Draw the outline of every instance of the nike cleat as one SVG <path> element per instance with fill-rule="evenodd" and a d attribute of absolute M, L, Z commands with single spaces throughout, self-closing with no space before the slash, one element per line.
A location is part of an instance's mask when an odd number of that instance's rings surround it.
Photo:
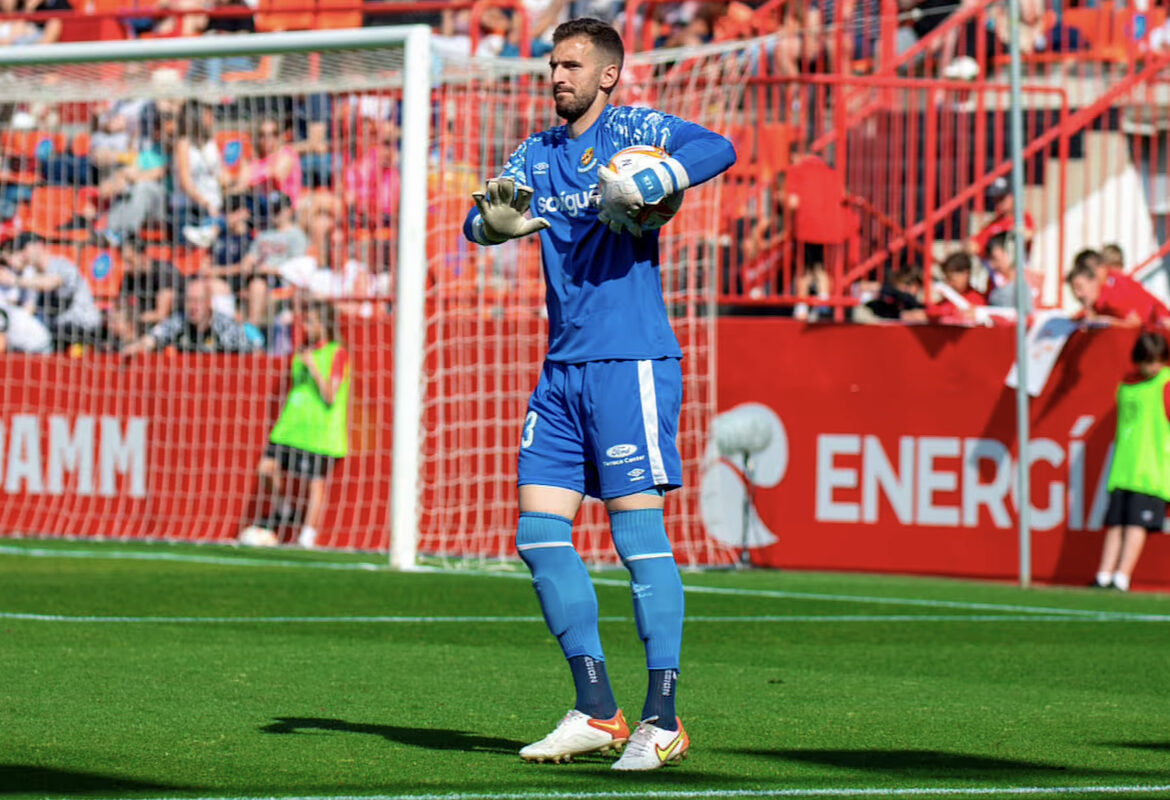
<path fill-rule="evenodd" d="M 629 728 L 620 709 L 611 719 L 596 719 L 575 709 L 568 712 L 553 731 L 542 739 L 521 749 L 519 754 L 525 761 L 558 763 L 571 761 L 574 756 L 597 752 L 604 754 L 620 752 L 621 747 L 629 738 Z"/>
<path fill-rule="evenodd" d="M 630 738 L 627 748 L 611 769 L 627 771 L 642 771 L 656 769 L 668 763 L 681 761 L 689 751 L 690 740 L 680 720 L 677 729 L 673 731 L 661 728 L 649 722 L 642 722 Z"/>

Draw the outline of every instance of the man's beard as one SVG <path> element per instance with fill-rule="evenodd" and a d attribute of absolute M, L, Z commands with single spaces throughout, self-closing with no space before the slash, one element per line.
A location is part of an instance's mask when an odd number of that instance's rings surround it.
<path fill-rule="evenodd" d="M 597 95 L 598 90 L 594 90 L 592 94 L 587 98 L 576 92 L 568 95 L 554 96 L 557 114 L 571 124 L 582 116 L 592 105 Z"/>

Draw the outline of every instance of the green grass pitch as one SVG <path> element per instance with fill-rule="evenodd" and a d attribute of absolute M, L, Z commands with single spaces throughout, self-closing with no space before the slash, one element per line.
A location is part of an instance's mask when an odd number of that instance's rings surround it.
<path fill-rule="evenodd" d="M 614 774 L 606 757 L 585 758 L 568 765 L 525 765 L 515 751 L 548 731 L 573 702 L 568 670 L 543 624 L 527 577 L 514 571 L 392 573 L 367 555 L 240 551 L 233 548 L 0 540 L 0 799 L 35 797 L 219 798 L 298 797 L 741 797 L 998 796 L 1170 797 L 1170 597 L 1068 589 L 1019 590 L 1010 586 L 930 579 L 758 571 L 686 573 L 688 613 L 678 707 L 694 741 L 684 764 L 644 774 Z M 619 701 L 632 720 L 640 713 L 645 676 L 623 570 L 596 575 L 609 669 Z"/>

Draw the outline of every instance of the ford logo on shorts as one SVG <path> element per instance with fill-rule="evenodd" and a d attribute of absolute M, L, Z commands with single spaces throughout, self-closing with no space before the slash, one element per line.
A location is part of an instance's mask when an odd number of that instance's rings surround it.
<path fill-rule="evenodd" d="M 605 452 L 608 458 L 621 458 L 634 454 L 638 449 L 637 445 L 631 444 L 619 444 L 611 447 Z"/>

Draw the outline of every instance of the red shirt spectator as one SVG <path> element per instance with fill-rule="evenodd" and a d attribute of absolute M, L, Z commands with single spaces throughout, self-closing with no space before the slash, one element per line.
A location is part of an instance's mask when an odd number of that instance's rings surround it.
<path fill-rule="evenodd" d="M 1170 318 L 1170 309 L 1147 290 L 1136 280 L 1117 270 L 1109 270 L 1105 279 L 1100 282 L 1100 290 L 1096 300 L 1091 307 L 1094 314 L 1124 320 L 1136 320 L 1143 324 L 1154 323 Z"/>
<path fill-rule="evenodd" d="M 970 285 L 971 267 L 971 258 L 967 253 L 959 252 L 951 255 L 943 262 L 942 269 L 945 289 L 938 287 L 942 297 L 941 301 L 930 306 L 927 311 L 928 321 L 938 324 L 966 324 L 974 321 L 974 308 L 987 305 L 986 298 Z"/>

